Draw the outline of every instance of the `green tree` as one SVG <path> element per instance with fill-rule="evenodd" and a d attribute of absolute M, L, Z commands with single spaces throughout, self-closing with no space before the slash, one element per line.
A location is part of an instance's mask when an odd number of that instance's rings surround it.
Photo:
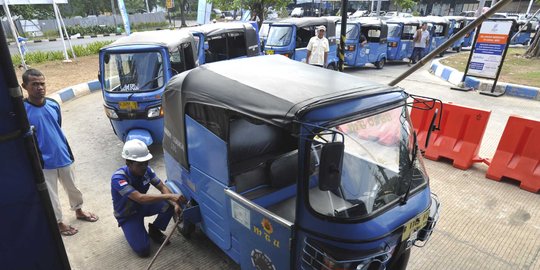
<path fill-rule="evenodd" d="M 260 28 L 262 23 L 266 16 L 269 7 L 272 7 L 276 10 L 280 10 L 293 1 L 287 0 L 225 0 L 209 0 L 208 2 L 212 3 L 216 7 L 225 10 L 230 10 L 245 9 L 251 11 L 251 20 L 256 20 Z"/>
<path fill-rule="evenodd" d="M 48 5 L 42 4 L 44 5 L 10 5 L 9 7 L 11 15 L 14 16 L 16 15 L 28 20 L 35 19 L 46 19 L 55 18 L 54 13 L 52 5 Z M 4 14 L 4 10 L 2 8 L 1 14 Z"/>
<path fill-rule="evenodd" d="M 398 6 L 400 10 L 407 10 L 412 8 L 417 5 L 417 1 L 415 0 L 393 0 L 394 5 Z"/>

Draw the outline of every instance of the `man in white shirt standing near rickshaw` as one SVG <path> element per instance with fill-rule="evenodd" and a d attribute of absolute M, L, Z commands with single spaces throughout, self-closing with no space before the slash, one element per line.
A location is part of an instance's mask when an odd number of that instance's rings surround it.
<path fill-rule="evenodd" d="M 329 45 L 328 39 L 325 36 L 326 27 L 322 25 L 316 28 L 317 35 L 311 38 L 307 46 L 307 52 L 306 63 L 322 67 L 326 67 L 328 63 L 327 62 L 328 59 Z"/>
<path fill-rule="evenodd" d="M 425 50 L 428 46 L 429 38 L 429 32 L 427 29 L 427 23 L 423 22 L 425 23 L 422 23 L 421 28 L 416 31 L 413 37 L 414 44 L 414 48 L 411 56 L 411 60 L 412 64 L 416 64 L 416 62 L 423 58 Z"/>

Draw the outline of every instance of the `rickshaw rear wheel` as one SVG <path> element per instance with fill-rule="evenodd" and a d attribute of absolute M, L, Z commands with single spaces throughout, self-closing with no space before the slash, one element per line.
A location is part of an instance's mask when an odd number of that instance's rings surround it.
<path fill-rule="evenodd" d="M 386 59 L 384 58 L 382 58 L 382 59 L 375 63 L 376 68 L 378 69 L 382 69 L 384 67 Z"/>
<path fill-rule="evenodd" d="M 390 270 L 406 270 L 411 253 L 411 249 L 409 247 L 409 249 L 402 253 L 401 254 L 387 269 Z"/>
<path fill-rule="evenodd" d="M 177 228 L 177 232 L 179 233 L 187 239 L 190 239 L 191 237 L 191 236 L 195 230 L 195 225 L 190 222 L 185 220 L 182 220 L 178 223 Z M 177 219 L 175 216 L 174 218 L 175 222 Z"/>
<path fill-rule="evenodd" d="M 458 54 L 460 51 L 461 53 L 462 47 L 462 46 L 459 46 L 457 49 Z"/>

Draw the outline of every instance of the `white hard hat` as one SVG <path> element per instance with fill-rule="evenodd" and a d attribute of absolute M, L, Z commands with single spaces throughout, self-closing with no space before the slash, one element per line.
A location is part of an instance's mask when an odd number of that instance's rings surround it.
<path fill-rule="evenodd" d="M 323 25 L 319 25 L 321 26 L 316 27 L 316 30 L 321 30 L 326 31 L 326 27 Z"/>
<path fill-rule="evenodd" d="M 145 143 L 140 140 L 136 139 L 134 139 L 127 141 L 124 145 L 122 151 L 122 157 L 125 159 L 134 161 L 138 162 L 142 162 L 150 160 L 153 157 L 149 151 Z"/>

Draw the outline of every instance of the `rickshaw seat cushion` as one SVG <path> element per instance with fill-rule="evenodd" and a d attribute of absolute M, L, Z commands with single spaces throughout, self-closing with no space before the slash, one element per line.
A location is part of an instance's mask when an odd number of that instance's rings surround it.
<path fill-rule="evenodd" d="M 233 175 L 232 179 L 236 187 L 236 191 L 239 193 L 249 190 L 261 185 L 269 184 L 269 180 L 267 176 L 266 163 L 264 162 L 260 162 L 254 166 L 249 166 L 242 168 L 235 168 L 241 171 L 239 174 Z"/>
<path fill-rule="evenodd" d="M 294 184 L 296 181 L 298 173 L 298 151 L 294 151 L 288 153 L 273 161 L 270 165 L 270 176 L 271 186 L 277 188 L 282 188 Z"/>

